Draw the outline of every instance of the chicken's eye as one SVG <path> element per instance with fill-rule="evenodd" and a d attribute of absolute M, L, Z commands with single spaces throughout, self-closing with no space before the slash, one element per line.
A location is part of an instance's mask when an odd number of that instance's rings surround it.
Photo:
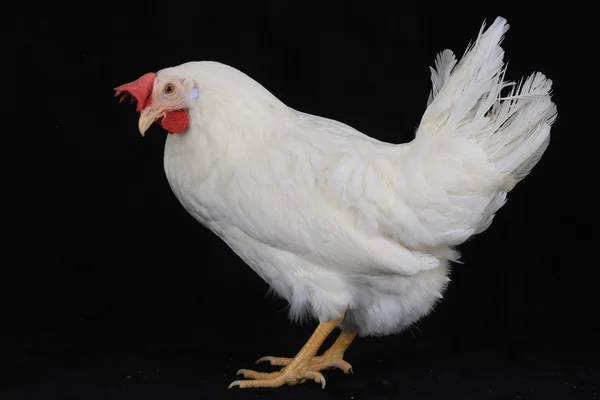
<path fill-rule="evenodd" d="M 164 93 L 169 95 L 175 93 L 175 88 L 173 84 L 169 83 L 164 88 Z"/>

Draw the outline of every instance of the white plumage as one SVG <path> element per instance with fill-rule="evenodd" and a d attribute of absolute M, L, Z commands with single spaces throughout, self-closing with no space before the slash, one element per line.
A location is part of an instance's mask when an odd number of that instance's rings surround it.
<path fill-rule="evenodd" d="M 487 228 L 504 203 L 508 192 L 531 171 L 546 149 L 557 110 L 550 99 L 551 82 L 538 72 L 503 95 L 501 91 L 512 84 L 504 80 L 503 50 L 499 45 L 509 25 L 499 17 L 487 30 L 483 30 L 458 63 L 453 53 L 446 49 L 436 59 L 432 75 L 433 89 L 414 140 L 403 145 L 380 142 L 342 123 L 297 111 L 287 106 L 250 77 L 229 66 L 213 62 L 192 62 L 158 72 L 154 86 L 156 97 L 167 81 L 193 82 L 197 97 L 189 100 L 189 126 L 185 132 L 168 136 L 163 163 L 171 189 L 188 212 L 222 239 L 290 305 L 290 315 L 296 319 L 308 314 L 325 322 L 346 314 L 340 328 L 363 335 L 379 335 L 399 332 L 428 313 L 447 286 L 449 262 L 460 257 L 454 247 Z"/>

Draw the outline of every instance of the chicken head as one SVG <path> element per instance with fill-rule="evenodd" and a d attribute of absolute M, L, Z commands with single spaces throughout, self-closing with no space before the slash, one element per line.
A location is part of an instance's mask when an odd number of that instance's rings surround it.
<path fill-rule="evenodd" d="M 189 122 L 188 108 L 192 105 L 190 103 L 198 98 L 198 90 L 190 80 L 168 79 L 164 81 L 158 80 L 155 73 L 147 73 L 135 81 L 116 87 L 115 97 L 122 95 L 121 102 L 131 95 L 131 102 L 137 101 L 136 109 L 140 114 L 138 126 L 143 137 L 148 128 L 156 121 L 170 134 L 181 133 L 186 130 Z"/>

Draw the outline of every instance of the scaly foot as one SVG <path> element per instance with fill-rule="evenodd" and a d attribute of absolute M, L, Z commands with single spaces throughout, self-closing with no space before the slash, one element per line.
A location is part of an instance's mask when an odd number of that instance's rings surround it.
<path fill-rule="evenodd" d="M 237 374 L 254 380 L 238 380 L 231 383 L 228 388 L 238 386 L 241 388 L 254 388 L 277 387 L 285 385 L 294 386 L 307 380 L 312 380 L 317 383 L 321 383 L 323 390 L 326 385 L 326 380 L 320 372 L 310 371 L 302 367 L 296 367 L 289 368 L 287 367 L 278 372 L 266 373 L 243 369 L 238 370 Z"/>
<path fill-rule="evenodd" d="M 308 371 L 320 371 L 337 368 L 341 370 L 346 374 L 352 374 L 353 372 L 352 365 L 343 359 L 344 354 L 356 335 L 355 333 L 350 333 L 342 332 L 336 341 L 323 355 L 313 357 L 308 366 Z M 256 363 L 267 361 L 272 365 L 277 366 L 286 366 L 292 362 L 292 358 L 266 356 L 259 359 Z"/>
<path fill-rule="evenodd" d="M 309 369 L 309 362 L 315 358 L 316 353 L 329 334 L 339 325 L 343 318 L 343 314 L 340 318 L 328 322 L 320 323 L 310 338 L 300 351 L 295 358 L 287 360 L 285 366 L 281 371 L 269 373 L 263 373 L 251 370 L 242 369 L 237 372 L 247 378 L 254 380 L 236 380 L 229 385 L 230 388 L 237 386 L 241 388 L 255 388 L 278 387 L 285 385 L 293 386 L 308 380 L 312 380 L 320 384 L 324 390 L 326 383 L 325 379 L 321 373 L 317 371 Z"/>

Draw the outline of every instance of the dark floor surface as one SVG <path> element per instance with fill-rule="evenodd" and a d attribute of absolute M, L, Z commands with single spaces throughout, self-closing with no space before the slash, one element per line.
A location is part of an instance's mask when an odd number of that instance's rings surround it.
<path fill-rule="evenodd" d="M 354 375 L 346 376 L 340 371 L 325 371 L 327 386 L 325 390 L 313 383 L 275 389 L 226 389 L 239 368 L 254 368 L 253 361 L 264 355 L 291 356 L 310 332 L 311 326 L 282 326 L 279 331 L 257 325 L 235 333 L 238 339 L 223 340 L 222 327 L 130 330 L 126 332 L 90 332 L 42 334 L 4 334 L 0 339 L 0 399 L 86 399 L 220 399 L 225 398 L 248 399 L 409 399 L 541 399 L 590 400 L 598 398 L 600 380 L 598 344 L 593 338 L 576 340 L 530 339 L 512 342 L 431 339 L 421 335 L 406 334 L 380 339 L 370 338 L 357 340 L 347 353 L 347 360 L 353 365 Z M 265 371 L 275 368 L 262 363 L 257 369 Z"/>

